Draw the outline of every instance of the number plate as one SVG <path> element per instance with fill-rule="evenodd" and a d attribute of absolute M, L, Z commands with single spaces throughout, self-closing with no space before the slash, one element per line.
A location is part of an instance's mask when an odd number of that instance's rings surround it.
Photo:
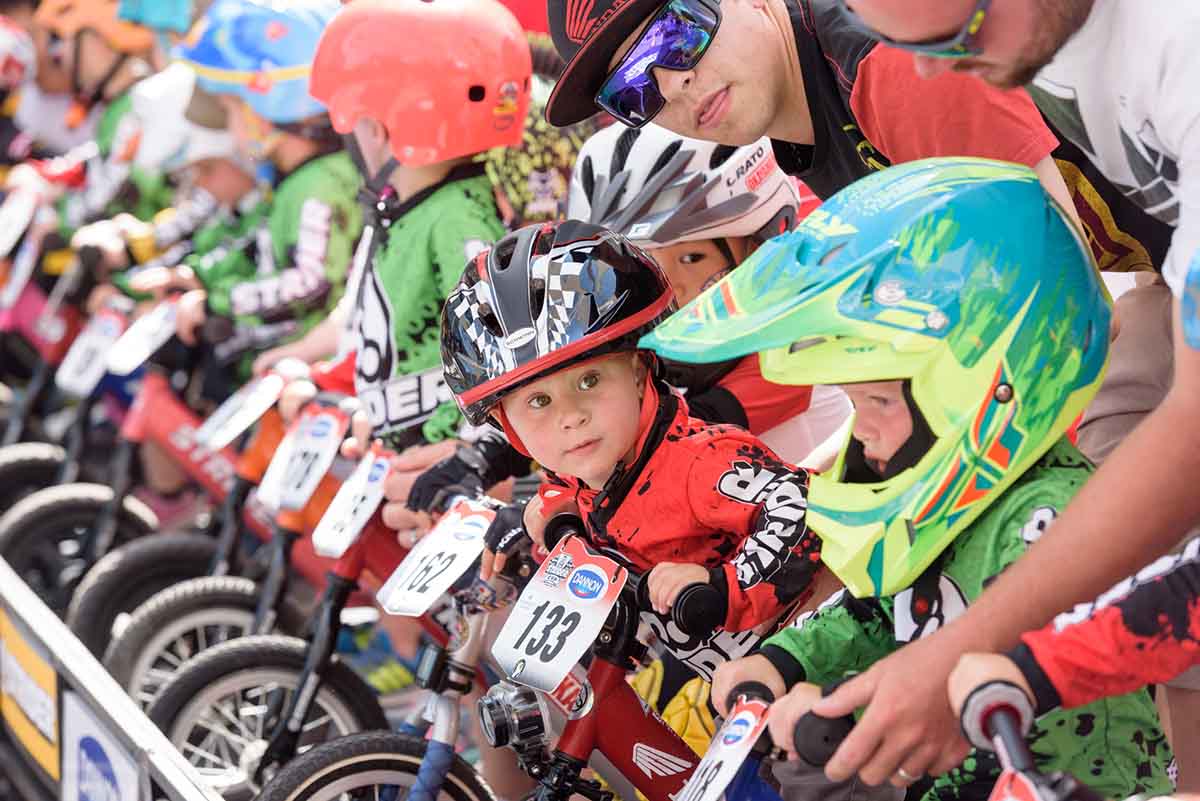
<path fill-rule="evenodd" d="M 390 454 L 378 445 L 374 445 L 359 463 L 355 470 L 341 487 L 318 524 L 313 534 L 314 551 L 320 556 L 330 558 L 340 558 L 355 541 L 382 501 L 384 482 L 390 469 Z"/>
<path fill-rule="evenodd" d="M 104 308 L 96 313 L 72 344 L 63 361 L 56 370 L 55 379 L 56 385 L 65 392 L 79 398 L 85 398 L 93 392 L 106 372 L 107 356 L 126 328 L 127 322 L 126 316 L 111 308 Z"/>
<path fill-rule="evenodd" d="M 298 510 L 303 508 L 335 460 L 344 437 L 350 425 L 350 417 L 336 409 L 309 407 L 301 418 L 305 423 L 304 427 L 298 434 L 294 448 L 288 462 L 288 469 L 283 481 L 281 497 L 281 508 L 287 510 Z"/>
<path fill-rule="evenodd" d="M 482 501 L 462 499 L 451 508 L 431 531 L 421 538 L 378 593 L 377 599 L 385 610 L 391 614 L 415 617 L 423 615 L 437 599 L 449 590 L 460 577 L 471 568 L 485 548 L 484 536 L 496 513 L 495 507 Z"/>
<path fill-rule="evenodd" d="M 725 722 L 713 738 L 701 762 L 677 797 L 677 801 L 720 801 L 727 787 L 734 778 L 766 727 L 768 704 L 763 701 L 741 697 L 734 706 Z"/>
<path fill-rule="evenodd" d="M 245 385 L 219 406 L 197 432 L 197 440 L 211 450 L 218 451 L 231 443 L 258 421 L 278 400 L 286 384 L 281 376 L 271 373 Z"/>
<path fill-rule="evenodd" d="M 583 539 L 573 536 L 563 540 L 553 549 L 522 593 L 496 640 L 492 653 L 503 670 L 516 681 L 546 692 L 553 692 L 595 640 L 627 579 L 627 571 L 616 562 L 589 549 Z"/>
<path fill-rule="evenodd" d="M 288 472 L 292 452 L 305 421 L 303 417 L 298 417 L 291 425 L 278 445 L 263 475 L 255 492 L 256 499 L 273 515 L 278 513 L 281 509 L 283 485 Z"/>
<path fill-rule="evenodd" d="M 7 281 L 0 291 L 0 309 L 13 308 L 32 275 L 36 266 L 38 252 L 32 239 L 26 239 L 18 250 L 12 262 Z"/>
<path fill-rule="evenodd" d="M 165 301 L 160 303 L 152 310 L 134 322 L 117 341 L 108 353 L 108 370 L 118 376 L 126 376 L 132 373 L 146 361 L 161 347 L 168 342 L 175 333 L 177 308 L 175 301 Z"/>
<path fill-rule="evenodd" d="M 7 257 L 33 221 L 38 207 L 38 196 L 36 192 L 16 190 L 9 193 L 0 207 L 0 258 Z"/>

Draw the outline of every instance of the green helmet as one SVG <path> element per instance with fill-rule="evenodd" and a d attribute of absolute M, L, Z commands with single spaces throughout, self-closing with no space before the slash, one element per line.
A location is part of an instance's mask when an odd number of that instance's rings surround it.
<path fill-rule="evenodd" d="M 856 596 L 891 595 L 909 585 L 1008 486 L 1061 437 L 1098 389 L 1107 359 L 1110 305 L 1083 239 L 1028 168 L 980 159 L 931 159 L 897 166 L 863 179 L 834 196 L 792 232 L 768 241 L 748 261 L 641 340 L 641 346 L 680 361 L 720 361 L 760 351 L 763 376 L 783 384 L 838 384 L 902 379 L 935 439 L 916 464 L 877 484 L 844 482 L 848 435 L 834 469 L 812 477 L 808 522 L 823 539 L 823 559 Z"/>

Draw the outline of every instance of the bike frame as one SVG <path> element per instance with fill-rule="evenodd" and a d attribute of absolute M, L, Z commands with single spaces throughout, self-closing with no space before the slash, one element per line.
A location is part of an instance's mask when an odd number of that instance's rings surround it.
<path fill-rule="evenodd" d="M 585 711 L 568 720 L 546 768 L 540 771 L 539 801 L 567 801 L 572 792 L 580 792 L 580 772 L 595 753 L 601 755 L 649 801 L 684 801 L 679 795 L 702 759 L 664 722 L 651 705 L 642 700 L 626 681 L 626 675 L 646 649 L 636 638 L 640 616 L 635 603 L 623 593 L 598 638 L 583 691 L 592 695 L 575 703 Z M 779 795 L 758 776 L 759 757 L 748 757 L 734 781 L 739 801 L 779 801 Z M 586 795 L 596 801 L 601 797 L 594 789 Z"/>

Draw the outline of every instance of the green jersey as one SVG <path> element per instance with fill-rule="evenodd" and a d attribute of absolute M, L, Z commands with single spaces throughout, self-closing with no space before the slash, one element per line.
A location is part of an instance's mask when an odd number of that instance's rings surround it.
<path fill-rule="evenodd" d="M 385 213 L 383 238 L 362 277 L 351 329 L 356 353 L 355 388 L 373 423 L 375 436 L 383 437 L 392 447 L 403 447 L 423 440 L 432 442 L 456 436 L 460 415 L 442 375 L 440 348 L 440 312 L 445 299 L 459 280 L 466 263 L 505 233 L 495 205 L 492 187 L 482 165 L 472 164 L 454 169 L 444 180 Z"/>
<path fill-rule="evenodd" d="M 815 612 L 767 640 L 766 648 L 773 661 L 795 660 L 805 680 L 822 686 L 864 670 L 910 641 L 930 634 L 959 615 L 997 575 L 1022 555 L 1063 509 L 1093 471 L 1089 462 L 1064 438 L 973 522 L 914 584 L 893 597 L 856 599 L 843 590 Z M 1068 771 L 1106 797 L 1122 797 L 1138 793 L 1165 794 L 1172 790 L 1166 771 L 1171 758 L 1153 703 L 1144 689 L 1068 710 L 1054 711 L 1037 720 L 1029 739 L 1040 769 Z M 936 779 L 925 800 L 986 796 L 1001 770 L 992 753 L 973 751 L 959 768 Z"/>
<path fill-rule="evenodd" d="M 237 326 L 234 337 L 216 348 L 219 361 L 227 361 L 246 351 L 263 349 L 307 331 L 330 313 L 343 293 L 355 243 L 361 231 L 362 217 L 357 199 L 361 178 L 346 152 L 339 152 L 311 159 L 281 180 L 267 203 L 238 221 L 239 234 L 189 262 L 208 292 L 207 303 L 210 313 L 232 319 Z"/>

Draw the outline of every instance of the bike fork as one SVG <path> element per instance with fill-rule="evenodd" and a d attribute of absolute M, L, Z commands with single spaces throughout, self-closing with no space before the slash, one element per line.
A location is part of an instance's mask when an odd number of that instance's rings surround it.
<path fill-rule="evenodd" d="M 452 766 L 460 727 L 460 700 L 471 688 L 484 643 L 487 618 L 486 612 L 471 612 L 466 615 L 466 634 L 451 654 L 441 651 L 433 660 L 424 658 L 417 678 L 419 685 L 431 691 L 425 716 L 433 728 L 415 783 L 408 796 L 409 801 L 435 801 Z"/>
<path fill-rule="evenodd" d="M 52 367 L 44 360 L 39 360 L 33 370 L 24 392 L 21 393 L 11 409 L 2 444 L 6 446 L 20 442 L 25 432 L 29 417 L 38 406 L 44 401 L 49 389 Z"/>
<path fill-rule="evenodd" d="M 86 448 L 87 436 L 91 414 L 95 404 L 95 397 L 89 397 L 80 401 L 75 408 L 74 416 L 66 433 L 65 442 L 66 457 L 59 471 L 56 484 L 66 484 L 78 481 L 84 452 Z"/>
<path fill-rule="evenodd" d="M 356 587 L 357 581 L 330 573 L 315 621 L 314 631 L 307 650 L 305 663 L 300 675 L 296 690 L 276 725 L 256 772 L 256 782 L 262 783 L 265 768 L 270 765 L 284 764 L 295 755 L 303 725 L 320 685 L 323 673 L 329 664 L 336 644 L 341 614 L 350 595 Z"/>
<path fill-rule="evenodd" d="M 269 547 L 270 553 L 268 570 L 259 587 L 259 596 L 253 627 L 253 634 L 267 634 L 272 630 L 278 617 L 278 611 L 282 603 L 288 582 L 292 549 L 301 535 L 297 532 L 286 529 L 276 523 L 272 523 L 272 535 Z"/>
<path fill-rule="evenodd" d="M 133 462 L 136 455 L 137 443 L 123 439 L 118 443 L 112 464 L 112 483 L 113 495 L 111 501 L 102 508 L 94 526 L 84 536 L 80 549 L 86 556 L 85 561 L 88 565 L 93 564 L 107 553 L 115 541 L 121 509 L 132 487 Z"/>
<path fill-rule="evenodd" d="M 208 573 L 213 576 L 224 576 L 231 572 L 233 560 L 239 545 L 238 539 L 241 528 L 241 517 L 245 502 L 253 486 L 252 482 L 238 476 L 222 504 L 220 516 L 220 526 L 216 541 L 216 549 Z"/>

